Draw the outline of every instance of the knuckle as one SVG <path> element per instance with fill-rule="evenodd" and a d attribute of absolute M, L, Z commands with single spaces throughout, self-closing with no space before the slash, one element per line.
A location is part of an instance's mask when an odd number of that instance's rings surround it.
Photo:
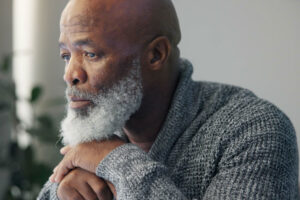
<path fill-rule="evenodd" d="M 68 173 L 66 177 L 68 177 L 68 179 L 76 180 L 81 179 L 83 178 L 83 174 L 82 171 L 81 171 L 78 169 L 74 169 L 72 170 Z"/>
<path fill-rule="evenodd" d="M 69 200 L 73 199 L 71 200 L 82 200 L 82 198 L 80 196 L 76 196 L 72 198 Z"/>
<path fill-rule="evenodd" d="M 72 195 L 67 199 L 72 200 L 82 200 L 82 199 L 79 195 L 75 194 L 73 195 Z"/>
<path fill-rule="evenodd" d="M 60 189 L 65 190 L 71 187 L 71 183 L 72 183 L 69 179 L 65 179 L 67 180 L 64 180 L 60 183 L 59 188 L 62 188 Z"/>
<path fill-rule="evenodd" d="M 89 198 L 92 200 L 99 200 L 99 198 L 97 196 L 95 197 Z"/>
<path fill-rule="evenodd" d="M 70 177 L 74 178 L 80 175 L 81 174 L 79 170 L 77 169 L 72 170 L 69 174 L 70 176 Z"/>
<path fill-rule="evenodd" d="M 98 197 L 103 198 L 107 195 L 107 191 L 108 192 L 106 187 L 100 187 L 95 190 L 97 191 L 95 191 Z"/>
<path fill-rule="evenodd" d="M 97 192 L 95 193 L 99 195 L 103 193 L 103 187 L 97 187 L 95 192 Z"/>
<path fill-rule="evenodd" d="M 87 178 L 87 174 L 83 171 L 77 168 L 70 171 L 70 173 L 65 177 L 69 177 L 67 178 L 70 179 L 74 181 L 75 180 L 85 180 Z"/>
<path fill-rule="evenodd" d="M 68 193 L 66 196 L 65 194 L 63 198 L 61 198 L 58 196 L 60 199 L 61 200 L 82 200 L 82 198 L 79 194 L 75 193 Z"/>
<path fill-rule="evenodd" d="M 80 164 L 80 155 L 76 152 L 74 152 L 72 161 L 74 162 L 72 164 L 75 166 L 79 166 Z"/>
<path fill-rule="evenodd" d="M 67 200 L 68 198 L 69 197 L 65 196 L 65 194 L 67 190 L 67 188 L 65 186 L 61 185 L 60 184 L 57 190 L 57 195 L 60 200 Z"/>

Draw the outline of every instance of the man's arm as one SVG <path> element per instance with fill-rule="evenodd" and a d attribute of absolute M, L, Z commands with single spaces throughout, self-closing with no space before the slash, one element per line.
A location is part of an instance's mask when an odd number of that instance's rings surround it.
<path fill-rule="evenodd" d="M 267 200 L 272 199 L 276 200 L 289 199 L 298 200 L 298 153 L 296 136 L 292 125 L 286 116 L 276 109 L 275 112 L 266 112 L 260 116 L 250 118 L 246 121 L 247 126 L 242 125 L 233 130 L 234 134 L 229 134 L 230 139 L 224 139 L 221 145 L 223 148 L 222 156 L 218 164 L 218 169 L 216 173 L 208 187 L 204 196 L 204 200 L 217 200 L 222 199 L 226 200 L 237 199 L 246 199 L 253 200 L 258 199 Z"/>
<path fill-rule="evenodd" d="M 168 174 L 167 168 L 162 164 L 153 160 L 141 149 L 135 145 L 131 144 L 127 144 L 116 138 L 108 141 L 93 142 L 80 144 L 72 148 L 67 147 L 61 152 L 65 155 L 61 163 L 57 166 L 51 179 L 60 182 L 65 179 L 65 178 L 72 169 L 78 167 L 86 170 L 92 173 L 96 173 L 100 177 L 106 180 L 110 184 L 110 188 L 120 200 L 127 199 L 186 199 L 182 192 L 174 184 Z"/>
<path fill-rule="evenodd" d="M 293 127 L 287 118 L 280 114 L 279 116 L 269 120 L 264 116 L 257 117 L 248 127 L 239 126 L 236 131 L 240 133 L 221 144 L 225 151 L 221 155 L 216 174 L 212 179 L 204 195 L 203 199 L 207 200 L 232 199 L 277 199 L 275 200 L 289 199 L 298 200 L 298 153 L 295 133 Z M 168 176 L 167 168 L 151 159 L 137 147 L 131 144 L 126 144 L 112 151 L 99 165 L 96 172 L 98 176 L 110 181 L 115 185 L 119 199 L 186 199 Z"/>
<path fill-rule="evenodd" d="M 221 136 L 220 152 L 215 156 L 219 156 L 218 160 L 216 173 L 209 184 L 204 195 L 204 199 L 280 199 L 296 199 L 298 195 L 298 157 L 295 133 L 293 127 L 287 118 L 279 112 L 267 112 L 261 115 L 238 120 L 239 125 L 234 126 L 237 130 L 231 130 L 225 135 Z M 73 155 L 73 159 L 66 154 L 61 167 L 69 169 L 73 167 L 85 167 L 102 178 L 112 183 L 116 189 L 117 195 L 117 199 L 187 199 L 171 179 L 167 168 L 161 163 L 157 162 L 152 159 L 140 148 L 132 144 L 123 144 L 113 149 L 98 161 L 91 165 L 92 167 L 88 168 L 86 157 L 88 149 L 92 149 L 91 144 L 83 146 L 84 150 L 82 149 Z M 100 163 L 96 168 L 95 163 Z M 105 146 L 105 142 L 99 146 Z M 79 155 L 81 152 L 86 152 L 82 155 Z M 93 153 L 91 155 L 97 156 L 97 154 Z"/>
<path fill-rule="evenodd" d="M 171 179 L 167 168 L 163 164 L 153 160 L 141 149 L 135 145 L 131 144 L 125 144 L 115 149 L 103 159 L 97 168 L 96 174 L 100 177 L 111 182 L 115 186 L 117 193 L 117 200 L 130 199 L 132 200 L 137 199 L 167 199 L 178 200 L 187 199 L 184 195 Z"/>

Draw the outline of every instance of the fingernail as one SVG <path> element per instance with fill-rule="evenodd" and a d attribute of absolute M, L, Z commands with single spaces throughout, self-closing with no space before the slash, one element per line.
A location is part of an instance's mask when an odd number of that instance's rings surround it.
<path fill-rule="evenodd" d="M 54 182 L 53 179 L 53 175 L 54 177 L 53 173 L 49 178 L 50 181 L 53 182 Z"/>

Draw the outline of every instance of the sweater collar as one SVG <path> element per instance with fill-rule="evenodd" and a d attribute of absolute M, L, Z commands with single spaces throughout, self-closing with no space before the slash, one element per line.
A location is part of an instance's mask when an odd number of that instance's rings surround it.
<path fill-rule="evenodd" d="M 193 82 L 191 78 L 193 72 L 193 68 L 191 63 L 187 60 L 181 58 L 181 70 L 179 80 L 172 100 L 171 105 L 166 118 L 160 131 L 148 154 L 154 159 L 160 162 L 164 163 L 178 137 L 184 132 L 194 117 L 190 110 L 193 97 L 193 93 L 192 88 Z"/>

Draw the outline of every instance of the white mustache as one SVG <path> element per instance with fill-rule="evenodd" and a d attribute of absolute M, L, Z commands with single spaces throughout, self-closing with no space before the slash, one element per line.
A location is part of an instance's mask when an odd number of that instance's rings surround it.
<path fill-rule="evenodd" d="M 66 93 L 66 98 L 68 101 L 69 102 L 71 101 L 70 97 L 72 97 L 72 96 L 80 98 L 89 100 L 93 100 L 93 99 L 97 98 L 97 95 L 89 93 L 90 92 L 82 91 L 76 88 L 76 86 L 68 86 L 66 89 L 65 95 Z"/>

